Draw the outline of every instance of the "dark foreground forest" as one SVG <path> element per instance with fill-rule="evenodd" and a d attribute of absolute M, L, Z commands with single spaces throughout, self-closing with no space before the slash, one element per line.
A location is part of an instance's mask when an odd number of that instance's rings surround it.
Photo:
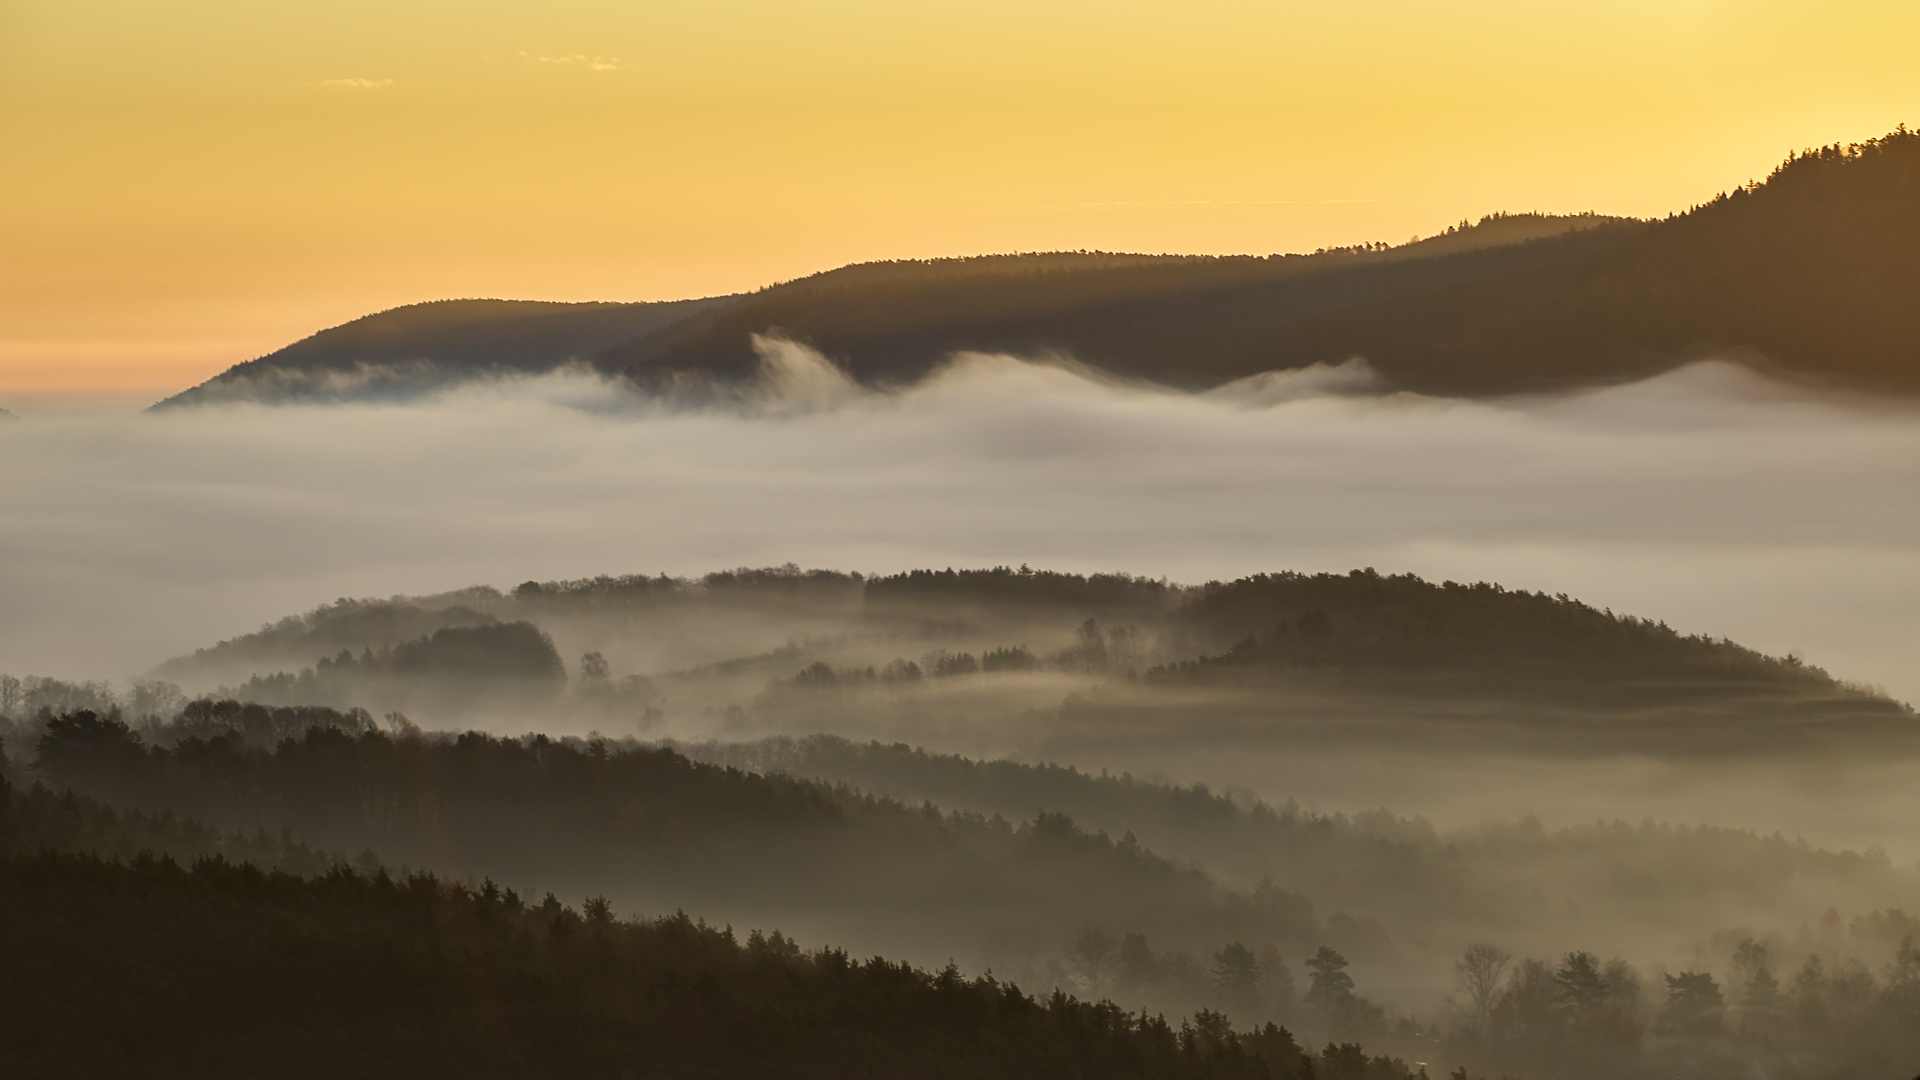
<path fill-rule="evenodd" d="M 145 855 L 124 863 L 50 852 L 0 858 L 0 950 L 8 964 L 0 989 L 0 1059 L 8 1076 L 249 1077 L 952 1077 L 1281 1078 L 1314 1076 L 1401 1080 L 1406 1066 L 1331 1046 L 1319 1071 L 1282 1028 L 1235 1034 L 1216 1013 L 1180 1025 L 1058 995 L 1036 1001 L 1013 985 L 823 950 L 804 952 L 780 934 L 738 936 L 680 915 L 650 920 L 616 920 L 601 900 L 587 900 L 582 914 L 549 896 L 535 904 L 489 883 L 476 890 L 422 875 L 399 878 L 338 868 L 309 879 L 212 858 L 183 866 Z"/>
<path fill-rule="evenodd" d="M 1577 947 L 1528 958 L 1482 940 L 1454 955 L 1452 1013 L 1440 1022 L 1392 1017 L 1335 943 L 1363 928 L 1339 914 L 1321 924 L 1306 901 L 1267 886 L 1239 898 L 1126 842 L 1086 834 L 1056 814 L 1021 828 L 793 779 L 696 764 L 667 750 L 374 730 L 364 715 L 201 702 L 147 740 L 112 715 L 42 715 L 32 763 L 0 767 L 31 786 L 0 785 L 0 1052 L 10 1075 L 1195 1076 L 1397 1080 L 1425 1071 L 1541 1078 L 1752 1077 L 1901 1080 L 1920 1056 L 1920 921 L 1895 908 L 1854 920 L 1851 939 L 1891 942 L 1873 967 L 1836 939 L 1739 936 L 1727 963 L 1642 966 Z M 675 894 L 735 906 L 756 898 L 768 928 L 823 897 L 854 920 L 891 916 L 936 937 L 972 906 L 1055 921 L 1068 966 L 1012 979 L 799 947 L 786 935 L 704 924 L 676 911 Z M 1435 854 L 1325 820 L 1304 827 L 1351 858 L 1373 848 L 1374 876 L 1407 855 L 1426 863 Z M 1246 819 L 1196 793 L 1121 790 L 1123 800 L 1178 798 L 1233 830 L 1296 831 L 1285 818 Z M 1128 929 L 1130 916 L 1172 931 L 1244 935 L 1194 957 Z M 573 867 L 572 907 L 531 877 L 544 843 L 551 868 Z M 642 918 L 593 886 L 652 882 Z M 454 875 L 396 868 L 395 854 L 466 864 Z M 1282 854 L 1335 870 L 1340 859 L 1298 843 Z M 1700 835 L 1688 849 L 1706 855 L 1741 839 Z M 1183 1004 L 1169 1010 L 1090 1002 L 1155 998 Z M 1242 944 L 1262 930 L 1282 935 L 1292 967 L 1272 944 Z M 1079 787 L 1073 776 L 1038 774 L 1015 783 Z M 1816 856 L 1793 873 L 1838 881 Z M 197 822 L 198 814 L 257 826 L 240 832 Z M 1411 886 L 1446 903 L 1444 876 Z M 68 785 L 106 794 L 119 810 Z"/>
<path fill-rule="evenodd" d="M 170 815 L 121 814 L 85 797 L 0 783 L 0 1075 L 26 1077 L 1058 1077 L 1407 1080 L 1406 1064 L 1335 1044 L 1314 1058 L 1274 1024 L 1236 1033 L 1224 1015 L 1204 1010 L 1180 1024 L 1058 994 L 1036 999 L 1012 984 L 799 945 L 778 932 L 739 934 L 677 913 L 652 919 L 620 918 L 605 898 L 589 897 L 576 910 L 548 893 L 536 901 L 486 880 L 477 886 L 372 866 L 355 869 L 292 840 L 231 836 Z"/>

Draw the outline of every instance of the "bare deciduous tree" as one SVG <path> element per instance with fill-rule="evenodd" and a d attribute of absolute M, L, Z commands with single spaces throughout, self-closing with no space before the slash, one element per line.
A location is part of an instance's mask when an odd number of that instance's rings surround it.
<path fill-rule="evenodd" d="M 1119 940 L 1103 927 L 1088 927 L 1078 932 L 1069 946 L 1068 954 L 1075 972 L 1085 983 L 1085 991 L 1090 997 L 1099 998 L 1111 994 L 1119 956 Z"/>
<path fill-rule="evenodd" d="M 1491 944 L 1482 942 L 1469 945 L 1454 968 L 1455 987 L 1464 1000 L 1463 1005 L 1475 1024 L 1484 1029 L 1488 1022 L 1498 990 L 1500 981 L 1511 960 L 1511 954 Z"/>

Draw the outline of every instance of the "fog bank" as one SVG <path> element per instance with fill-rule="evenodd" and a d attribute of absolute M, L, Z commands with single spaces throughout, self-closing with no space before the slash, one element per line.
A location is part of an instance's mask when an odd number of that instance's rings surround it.
<path fill-rule="evenodd" d="M 29 412 L 0 428 L 0 497 L 9 509 L 0 547 L 0 671 L 115 678 L 330 599 L 624 572 L 695 574 L 722 567 L 790 562 L 867 571 L 1023 562 L 1066 570 L 1118 570 L 1195 582 L 1272 569 L 1376 568 L 1558 592 L 1816 662 L 1839 675 L 1920 700 L 1920 468 L 1920 412 L 1796 393 L 1729 363 L 1703 363 L 1639 384 L 1547 399 L 1477 402 L 1378 394 L 1360 365 L 1257 378 L 1201 397 L 1112 382 L 1064 364 L 970 355 L 912 390 L 862 391 L 797 345 L 764 343 L 768 377 L 757 387 L 683 408 L 641 401 L 585 373 L 474 385 L 407 406 L 220 407 L 146 416 L 99 410 Z"/>

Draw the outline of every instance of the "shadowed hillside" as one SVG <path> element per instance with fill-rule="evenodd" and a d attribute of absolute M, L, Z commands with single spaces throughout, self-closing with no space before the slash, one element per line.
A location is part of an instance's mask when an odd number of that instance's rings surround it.
<path fill-rule="evenodd" d="M 1025 823 L 874 798 L 848 789 L 696 763 L 670 750 L 571 740 L 422 735 L 396 716 L 393 733 L 382 732 L 367 714 L 196 702 L 174 719 L 136 732 L 116 716 L 84 712 L 40 717 L 32 769 L 37 778 L 126 808 L 174 812 L 242 833 L 289 831 L 331 851 L 372 852 L 386 863 L 583 891 L 604 891 L 624 906 L 659 911 L 685 906 L 738 922 L 781 926 L 855 946 L 938 960 L 976 957 L 1010 927 L 1058 940 L 1092 919 L 1148 934 L 1163 946 L 1218 947 L 1217 934 L 1302 948 L 1319 928 L 1310 901 L 1267 885 L 1238 893 L 1143 849 L 1134 839 L 1087 833 L 1063 815 L 1041 813 Z"/>
<path fill-rule="evenodd" d="M 1370 244 L 1300 255 L 1209 257 L 1071 253 L 875 263 L 848 267 L 762 290 L 719 315 L 706 331 L 662 350 L 615 347 L 595 356 L 595 365 L 660 390 L 704 378 L 723 380 L 749 377 L 758 367 L 750 336 L 777 333 L 815 346 L 864 384 L 910 384 L 957 352 L 1063 353 L 1105 370 L 1194 389 L 1291 364 L 1282 362 L 1277 337 L 1297 322 L 1332 312 L 1559 261 L 1618 242 L 1638 227 L 1615 218 L 1500 215 L 1435 238 L 1394 247 Z"/>
<path fill-rule="evenodd" d="M 1177 1028 L 1158 1017 L 963 975 L 951 965 L 937 974 L 877 957 L 860 962 L 836 947 L 807 952 L 781 932 L 736 934 L 684 915 L 623 919 L 605 896 L 591 896 L 578 908 L 501 887 L 390 871 L 364 856 L 355 869 L 292 838 L 230 836 L 174 814 L 120 813 L 80 794 L 12 790 L 0 758 L 0 1027 L 0 1071 L 10 1076 L 163 1077 L 341 1076 L 896 1076 L 1001 1077 L 1097 1070 L 1104 1076 L 1311 1080 L 1315 1064 L 1285 1029 L 1248 1023 L 1236 1034 L 1225 1016 L 1207 1010 Z M 1370 1079 L 1411 1080 L 1404 1063 L 1360 1056 Z"/>
<path fill-rule="evenodd" d="M 208 382 L 161 402 L 156 408 L 237 400 L 322 401 L 404 398 L 459 379 L 503 373 L 539 373 L 673 324 L 696 328 L 701 314 L 720 301 L 696 300 L 650 303 L 562 303 L 498 300 L 447 300 L 410 305 L 371 315 L 320 332 L 266 356 L 237 365 Z"/>
<path fill-rule="evenodd" d="M 1540 388 L 1630 378 L 1665 370 L 1688 358 L 1731 349 L 1756 351 L 1779 372 L 1815 382 L 1871 390 L 1920 391 L 1920 326 L 1910 316 L 1920 276 L 1920 134 L 1902 129 L 1881 139 L 1793 155 L 1768 177 L 1651 226 L 1629 242 L 1529 273 L 1458 285 L 1394 305 L 1375 305 L 1301 326 L 1289 345 L 1294 363 L 1360 352 L 1398 386 L 1466 393 Z"/>
<path fill-rule="evenodd" d="M 1769 177 L 1652 224 L 1602 216 L 1496 215 L 1400 246 L 1370 243 L 1300 255 L 1207 257 L 1074 252 L 859 264 L 764 288 L 751 295 L 661 304 L 542 304 L 502 301 L 445 301 L 368 316 L 238 367 L 163 404 L 250 398 L 313 400 L 403 396 L 454 377 L 494 372 L 543 372 L 576 358 L 652 392 L 690 395 L 757 375 L 756 335 L 784 336 L 812 346 L 867 386 L 910 385 L 960 351 L 1066 356 L 1110 372 L 1196 390 L 1265 372 L 1365 357 L 1390 386 L 1443 394 L 1494 394 L 1624 381 L 1732 350 L 1804 380 L 1871 390 L 1920 390 L 1920 328 L 1906 315 L 1920 284 L 1920 136 L 1902 129 L 1879 140 L 1794 154 Z"/>
<path fill-rule="evenodd" d="M 1391 385 L 1444 394 L 1501 393 L 1631 379 L 1729 349 L 1755 352 L 1785 373 L 1852 387 L 1910 391 L 1920 387 L 1920 329 L 1907 315 L 1920 283 L 1920 136 L 1902 129 L 1880 140 L 1793 156 L 1769 177 L 1650 226 L 1602 218 L 1491 218 L 1470 229 L 1395 249 L 1373 244 L 1304 256 L 1128 260 L 1097 256 L 1007 257 L 853 267 L 765 290 L 719 316 L 707 331 L 647 357 L 610 348 L 595 363 L 656 386 L 697 373 L 732 379 L 754 370 L 749 334 L 779 332 L 812 345 L 867 384 L 910 383 L 955 351 L 1063 352 L 1099 368 L 1188 388 L 1363 355 Z"/>

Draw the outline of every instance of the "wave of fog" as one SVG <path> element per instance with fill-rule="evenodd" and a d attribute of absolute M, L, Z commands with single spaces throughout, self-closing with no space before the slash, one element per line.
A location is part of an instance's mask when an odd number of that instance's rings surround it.
<path fill-rule="evenodd" d="M 1264 376 L 1197 397 L 1111 380 L 1071 364 L 969 354 L 910 390 L 864 391 L 800 345 L 762 341 L 766 377 L 730 399 L 667 409 L 583 372 L 471 385 L 411 405 L 227 406 L 144 415 L 89 411 L 31 413 L 0 430 L 7 526 L 0 534 L 0 671 L 113 678 L 330 599 L 622 572 L 693 574 L 733 565 L 789 562 L 869 571 L 995 563 L 1126 571 L 1193 581 L 1271 569 L 1344 569 L 1358 565 L 1555 591 L 1810 660 L 1913 701 L 1920 692 L 1920 420 L 1915 411 L 1797 393 L 1730 363 L 1702 363 L 1635 385 L 1551 398 L 1478 403 L 1378 393 L 1363 364 Z"/>

